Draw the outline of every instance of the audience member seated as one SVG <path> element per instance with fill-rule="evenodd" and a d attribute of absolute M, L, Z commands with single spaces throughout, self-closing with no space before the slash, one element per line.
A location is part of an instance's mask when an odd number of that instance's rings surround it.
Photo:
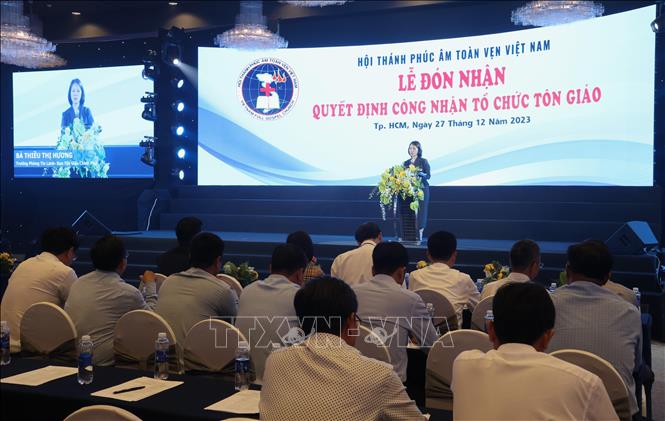
<path fill-rule="evenodd" d="M 488 283 L 483 289 L 481 299 L 488 297 L 493 296 L 500 287 L 508 283 L 515 282 L 521 283 L 533 281 L 539 273 L 541 264 L 540 249 L 537 243 L 531 240 L 526 239 L 518 241 L 512 246 L 509 259 L 510 269 L 510 273 L 506 278 Z"/>
<path fill-rule="evenodd" d="M 581 368 L 545 353 L 554 332 L 555 308 L 547 291 L 540 285 L 533 283 L 509 283 L 499 289 L 493 299 L 494 322 L 488 322 L 488 333 L 495 349 L 484 354 L 481 350 L 466 351 L 460 354 L 453 363 L 452 391 L 454 396 L 453 411 L 455 420 L 618 420 L 616 414 L 604 385 L 599 377 Z"/>
<path fill-rule="evenodd" d="M 114 364 L 113 338 L 116 323 L 123 315 L 131 311 L 142 309 L 151 311 L 157 301 L 156 286 L 153 277 L 144 276 L 145 298 L 138 289 L 124 281 L 121 277 L 127 266 L 128 254 L 121 239 L 117 237 L 109 235 L 98 240 L 93 246 L 90 253 L 93 266 L 96 270 L 83 276 L 72 285 L 69 296 L 65 305 L 65 310 L 71 317 L 76 327 L 79 336 L 90 335 L 94 345 L 93 352 L 93 364 L 102 366 Z"/>
<path fill-rule="evenodd" d="M 195 217 L 184 217 L 176 224 L 176 234 L 178 245 L 172 249 L 159 256 L 157 263 L 157 272 L 167 276 L 190 269 L 189 258 L 189 252 L 191 240 L 202 230 L 202 221 Z"/>
<path fill-rule="evenodd" d="M 603 287 L 609 278 L 613 263 L 613 257 L 603 242 L 591 240 L 570 246 L 567 252 L 568 262 L 566 266 L 567 284 L 557 289 L 551 296 L 558 313 L 555 328 L 557 333 L 549 347 L 549 352 L 564 349 L 578 349 L 588 351 L 608 361 L 619 373 L 629 389 L 630 407 L 632 415 L 638 411 L 633 373 L 642 366 L 642 336 L 640 312 L 637 308 L 613 292 Z"/>
<path fill-rule="evenodd" d="M 188 331 L 197 323 L 208 318 L 220 318 L 230 323 L 237 313 L 238 297 L 235 292 L 228 284 L 216 278 L 216 274 L 220 273 L 224 248 L 224 241 L 214 233 L 202 232 L 195 236 L 191 242 L 190 253 L 190 269 L 170 276 L 162 283 L 155 311 L 167 321 L 173 330 L 178 344 L 182 347 Z"/>
<path fill-rule="evenodd" d="M 264 280 L 253 282 L 244 289 L 239 301 L 236 326 L 250 343 L 251 357 L 259 382 L 263 377 L 265 361 L 273 347 L 272 343 L 281 346 L 287 344 L 291 329 L 299 327 L 293 303 L 296 294 L 303 282 L 307 260 L 302 250 L 293 244 L 284 244 L 276 247 L 273 252 L 270 269 L 272 273 Z"/>
<path fill-rule="evenodd" d="M 76 252 L 79 246 L 79 240 L 76 234 L 71 228 L 65 227 L 46 229 L 41 238 L 41 245 L 42 253 L 23 262 L 14 270 L 8 282 L 8 286 L 2 298 L 1 306 L 1 318 L 8 322 L 11 331 L 10 342 L 10 352 L 15 353 L 20 351 L 20 322 L 26 310 L 32 305 L 39 302 L 49 302 L 62 307 L 68 297 L 71 285 L 78 279 L 74 271 L 70 266 L 76 258 Z"/>
<path fill-rule="evenodd" d="M 395 242 L 379 243 L 374 249 L 372 256 L 373 264 L 372 272 L 375 276 L 368 281 L 352 286 L 359 302 L 359 315 L 363 323 L 380 336 L 388 348 L 394 368 L 401 380 L 406 382 L 407 366 L 407 346 L 411 336 L 423 349 L 431 347 L 438 338 L 436 330 L 431 321 L 424 302 L 420 296 L 413 292 L 402 288 L 408 262 L 407 250 L 402 244 Z"/>
<path fill-rule="evenodd" d="M 355 249 L 346 252 L 339 255 L 335 258 L 331 267 L 331 276 L 341 279 L 351 285 L 357 284 L 368 280 L 372 278 L 372 253 L 376 245 L 382 241 L 382 234 L 378 225 L 374 223 L 369 222 L 363 224 L 358 227 L 355 233 L 355 238 L 359 246 Z"/>
<path fill-rule="evenodd" d="M 296 293 L 294 304 L 297 315 L 308 338 L 302 343 L 273 352 L 267 360 L 259 407 L 262 420 L 425 420 L 389 364 L 362 356 L 354 346 L 357 335 L 357 316 L 358 302 L 352 289 L 343 280 L 327 277 L 310 280 Z"/>
<path fill-rule="evenodd" d="M 307 232 L 303 231 L 297 231 L 288 235 L 286 242 L 297 246 L 301 248 L 307 257 L 307 267 L 305 268 L 304 279 L 303 283 L 317 277 L 324 276 L 324 273 L 315 256 L 314 255 L 313 243 L 311 238 Z"/>
<path fill-rule="evenodd" d="M 637 307 L 638 305 L 637 298 L 633 290 L 629 289 L 621 284 L 613 282 L 612 280 L 608 279 L 608 280 L 603 287 L 611 291 L 619 296 L 625 300 L 629 303 Z"/>
<path fill-rule="evenodd" d="M 462 322 L 462 309 L 466 303 L 471 311 L 479 301 L 480 293 L 469 275 L 452 268 L 455 263 L 457 255 L 457 240 L 453 234 L 445 231 L 438 231 L 429 236 L 427 243 L 427 258 L 432 264 L 424 268 L 411 273 L 409 279 L 409 290 L 414 291 L 421 289 L 430 289 L 441 293 L 448 299 L 455 309 L 458 321 Z"/>

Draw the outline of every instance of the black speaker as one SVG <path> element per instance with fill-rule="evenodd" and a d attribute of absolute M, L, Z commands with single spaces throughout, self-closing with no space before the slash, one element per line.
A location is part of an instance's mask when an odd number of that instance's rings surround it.
<path fill-rule="evenodd" d="M 72 229 L 79 235 L 97 235 L 101 236 L 110 235 L 112 231 L 86 210 L 72 223 Z"/>
<path fill-rule="evenodd" d="M 623 255 L 635 255 L 644 254 L 646 249 L 658 245 L 658 241 L 647 222 L 641 221 L 631 221 L 624 224 L 614 233 L 607 239 L 606 244 L 612 254 Z"/>

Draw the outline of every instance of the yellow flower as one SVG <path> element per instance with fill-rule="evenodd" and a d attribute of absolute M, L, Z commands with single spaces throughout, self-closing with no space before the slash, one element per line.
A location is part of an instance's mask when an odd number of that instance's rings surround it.
<path fill-rule="evenodd" d="M 415 165 L 411 164 L 409 165 L 409 169 L 411 172 L 415 172 L 416 170 L 416 169 Z"/>
<path fill-rule="evenodd" d="M 424 193 L 421 189 L 421 191 L 418 191 L 417 195 L 419 200 L 423 200 L 424 198 Z"/>
<path fill-rule="evenodd" d="M 486 272 L 490 272 L 494 270 L 494 268 L 492 264 L 490 263 L 485 265 L 483 270 Z"/>
<path fill-rule="evenodd" d="M 399 177 L 402 178 L 406 176 L 406 172 L 405 171 L 402 171 L 399 173 Z"/>
<path fill-rule="evenodd" d="M 417 268 L 420 269 L 424 268 L 428 266 L 427 262 L 423 261 L 425 260 L 421 260 L 417 262 Z"/>
<path fill-rule="evenodd" d="M 500 272 L 497 277 L 500 280 L 504 278 L 504 272 Z"/>

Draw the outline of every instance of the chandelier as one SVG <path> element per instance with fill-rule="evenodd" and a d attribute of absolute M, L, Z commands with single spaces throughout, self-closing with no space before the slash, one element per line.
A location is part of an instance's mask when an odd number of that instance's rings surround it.
<path fill-rule="evenodd" d="M 261 1 L 240 1 L 240 11 L 236 18 L 236 23 L 235 27 L 223 33 L 216 36 L 214 41 L 215 45 L 219 47 L 243 49 L 267 49 L 286 48 L 288 45 L 288 41 L 268 29 L 266 23 L 266 18 L 263 14 L 263 6 Z"/>
<path fill-rule="evenodd" d="M 29 24 L 29 18 L 23 14 L 23 1 L 0 1 L 1 14 L 0 43 L 0 60 L 5 63 L 28 68 L 37 68 L 56 67 L 64 65 L 66 61 L 52 52 L 56 49 L 55 45 L 31 32 Z"/>
<path fill-rule="evenodd" d="M 333 5 L 341 5 L 346 3 L 350 0 L 280 0 L 281 3 L 285 3 L 296 6 L 309 7 L 321 7 Z"/>
<path fill-rule="evenodd" d="M 598 17 L 602 15 L 604 11 L 604 6 L 593 1 L 573 0 L 549 1 L 540 0 L 529 2 L 521 7 L 512 11 L 511 20 L 515 25 L 543 27 L 568 23 Z"/>

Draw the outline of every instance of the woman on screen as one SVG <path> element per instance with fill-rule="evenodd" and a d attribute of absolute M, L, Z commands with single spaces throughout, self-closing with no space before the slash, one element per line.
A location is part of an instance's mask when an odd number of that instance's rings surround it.
<path fill-rule="evenodd" d="M 420 241 L 422 241 L 423 233 L 427 223 L 428 215 L 429 193 L 429 186 L 428 181 L 431 177 L 430 170 L 430 166 L 428 162 L 425 158 L 422 158 L 422 147 L 419 141 L 412 141 L 409 145 L 408 152 L 410 159 L 406 160 L 403 165 L 406 167 L 413 165 L 417 168 L 418 174 L 422 182 L 422 187 L 424 195 L 423 200 L 420 201 L 417 215 Z"/>
<path fill-rule="evenodd" d="M 84 125 L 86 129 L 90 129 L 94 122 L 94 120 L 90 109 L 84 106 L 85 102 L 85 92 L 81 82 L 77 77 L 70 82 L 68 93 L 68 100 L 70 107 L 62 113 L 61 126 L 61 130 L 63 130 L 67 127 L 71 127 L 75 118 L 79 118 Z"/>

